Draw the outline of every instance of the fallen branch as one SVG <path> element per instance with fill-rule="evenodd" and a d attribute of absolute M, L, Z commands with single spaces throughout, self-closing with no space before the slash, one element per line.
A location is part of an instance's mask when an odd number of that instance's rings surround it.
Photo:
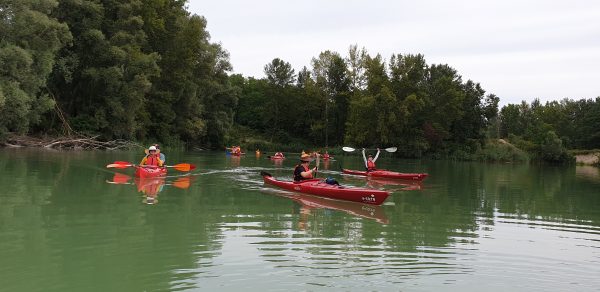
<path fill-rule="evenodd" d="M 95 150 L 113 150 L 137 148 L 142 146 L 134 142 L 120 139 L 107 141 L 102 141 L 98 140 L 98 136 L 92 136 L 90 137 L 81 135 L 77 135 L 77 137 L 64 137 L 48 139 L 16 135 L 9 135 L 4 145 L 8 147 L 38 147 L 52 149 L 72 149 Z"/>

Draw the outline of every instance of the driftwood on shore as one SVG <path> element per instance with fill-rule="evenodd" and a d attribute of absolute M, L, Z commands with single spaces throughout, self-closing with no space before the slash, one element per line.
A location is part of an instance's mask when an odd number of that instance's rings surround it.
<path fill-rule="evenodd" d="M 86 136 L 80 135 L 63 137 L 41 138 L 27 136 L 13 135 L 9 135 L 4 143 L 4 146 L 16 148 L 21 147 L 34 147 L 54 149 L 92 150 L 109 150 L 128 149 L 138 147 L 143 147 L 138 144 L 130 141 L 120 139 L 108 141 L 102 141 L 98 140 L 98 136 Z"/>

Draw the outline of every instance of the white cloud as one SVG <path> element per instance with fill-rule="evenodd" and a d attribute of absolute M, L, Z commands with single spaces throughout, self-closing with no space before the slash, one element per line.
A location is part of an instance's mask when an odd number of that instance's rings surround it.
<path fill-rule="evenodd" d="M 394 53 L 423 53 L 429 63 L 445 63 L 457 69 L 464 79 L 470 79 L 481 83 L 484 89 L 501 97 L 501 104 L 518 102 L 535 98 L 546 100 L 569 98 L 593 98 L 600 95 L 600 84 L 597 80 L 600 58 L 600 1 L 372 1 L 368 2 L 355 0 L 305 1 L 202 1 L 192 0 L 189 4 L 190 12 L 206 16 L 213 41 L 220 42 L 230 53 L 235 72 L 250 76 L 262 77 L 264 65 L 276 57 L 288 61 L 298 70 L 303 66 L 310 66 L 310 60 L 324 50 L 333 50 L 345 55 L 350 44 L 366 47 L 371 54 L 381 53 L 386 59 Z"/>

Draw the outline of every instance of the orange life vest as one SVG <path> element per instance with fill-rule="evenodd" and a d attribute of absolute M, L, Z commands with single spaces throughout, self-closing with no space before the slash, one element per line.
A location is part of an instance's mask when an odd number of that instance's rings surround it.
<path fill-rule="evenodd" d="M 159 158 L 157 154 L 153 154 L 155 155 L 148 155 L 146 160 L 145 165 L 159 166 L 159 163 L 158 158 Z"/>
<path fill-rule="evenodd" d="M 375 162 L 371 161 L 373 160 L 368 160 L 367 163 L 367 169 L 370 170 L 375 170 L 376 168 Z"/>

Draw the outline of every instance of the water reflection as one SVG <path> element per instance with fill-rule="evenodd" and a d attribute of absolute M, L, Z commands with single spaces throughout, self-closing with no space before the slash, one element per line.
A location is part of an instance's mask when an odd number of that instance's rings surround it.
<path fill-rule="evenodd" d="M 342 181 L 351 183 L 356 184 L 363 187 L 377 189 L 387 190 L 392 192 L 399 191 L 411 191 L 422 190 L 424 187 L 424 182 L 420 181 L 409 180 L 391 179 L 372 177 L 360 177 L 344 175 Z"/>
<path fill-rule="evenodd" d="M 158 194 L 163 191 L 165 185 L 172 186 L 181 189 L 186 189 L 190 187 L 192 182 L 192 176 L 187 176 L 175 178 L 169 178 L 167 182 L 167 177 L 143 178 L 133 178 L 128 175 L 120 173 L 115 173 L 112 180 L 107 180 L 108 183 L 113 184 L 132 185 L 133 183 L 136 187 L 138 192 L 144 196 L 142 202 L 151 205 L 158 203 Z"/>
<path fill-rule="evenodd" d="M 281 168 L 283 165 L 284 159 L 270 159 L 275 167 Z"/>
<path fill-rule="evenodd" d="M 237 161 L 242 165 L 232 170 L 231 160 L 210 154 L 169 153 L 174 159 L 202 165 L 202 175 L 167 179 L 158 183 L 136 184 L 135 179 L 118 177 L 103 168 L 107 161 L 134 159 L 135 153 L 68 153 L 0 151 L 0 272 L 2 287 L 8 291 L 165 290 L 201 289 L 210 291 L 254 288 L 258 290 L 316 290 L 320 288 L 344 290 L 395 290 L 401 287 L 419 287 L 425 290 L 469 290 L 475 285 L 484 289 L 498 287 L 521 290 L 593 290 L 599 286 L 600 263 L 600 180 L 575 167 L 563 167 L 445 162 L 427 162 L 427 169 L 410 161 L 396 161 L 409 171 L 427 171 L 431 175 L 419 191 L 400 191 L 411 186 L 400 186 L 383 206 L 370 206 L 366 210 L 359 204 L 290 193 L 282 196 L 265 195 L 258 171 L 274 169 L 268 159 Z M 138 190 L 146 195 L 159 195 L 160 203 L 149 208 L 139 202 Z M 273 172 L 292 173 L 293 162 L 285 162 Z M 360 186 L 371 182 L 366 180 L 347 180 L 345 184 Z M 327 175 L 342 181 L 343 175 L 330 170 Z M 115 186 L 104 183 L 107 178 L 115 182 L 132 184 Z"/>
<path fill-rule="evenodd" d="M 353 202 L 329 199 L 315 196 L 298 193 L 293 193 L 271 189 L 265 189 L 264 192 L 272 192 L 279 196 L 288 198 L 298 203 L 300 208 L 293 213 L 297 214 L 301 214 L 301 215 L 298 225 L 306 226 L 308 215 L 320 212 L 319 209 L 326 209 L 344 212 L 357 217 L 371 219 L 383 224 L 387 224 L 389 221 L 384 211 L 383 207 L 376 205 L 369 205 Z"/>

